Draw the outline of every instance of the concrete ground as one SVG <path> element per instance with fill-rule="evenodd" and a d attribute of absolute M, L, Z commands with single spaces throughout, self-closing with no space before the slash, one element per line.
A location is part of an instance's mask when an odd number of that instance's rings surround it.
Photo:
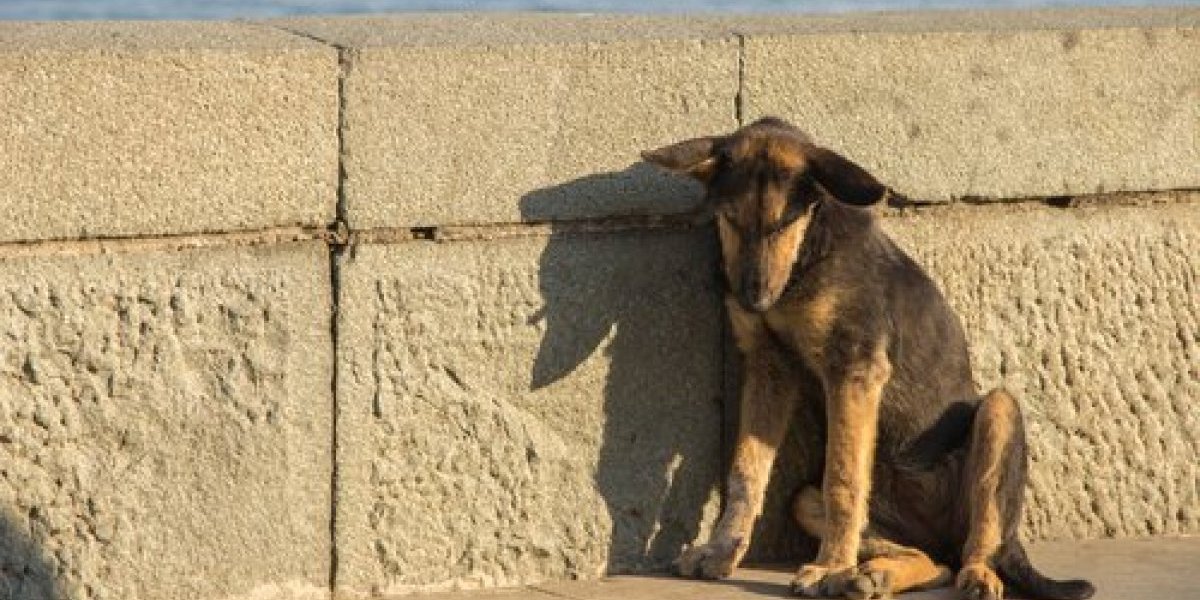
<path fill-rule="evenodd" d="M 1042 543 L 1033 545 L 1029 550 L 1034 563 L 1043 573 L 1056 578 L 1089 578 L 1098 588 L 1095 600 L 1200 600 L 1200 587 L 1191 576 L 1200 568 L 1200 537 L 1189 537 Z M 520 589 L 434 594 L 405 597 L 411 600 L 752 600 L 786 597 L 792 568 L 746 568 L 740 570 L 730 579 L 718 582 L 701 582 L 663 576 L 619 576 L 598 581 L 549 583 Z M 955 600 L 953 589 L 944 589 L 899 595 L 902 600 Z"/>

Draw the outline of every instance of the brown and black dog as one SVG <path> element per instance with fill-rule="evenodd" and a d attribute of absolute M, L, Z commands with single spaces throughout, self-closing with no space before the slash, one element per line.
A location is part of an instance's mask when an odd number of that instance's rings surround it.
<path fill-rule="evenodd" d="M 798 493 L 792 507 L 802 527 L 821 541 L 816 560 L 799 568 L 791 587 L 796 594 L 883 598 L 897 592 L 948 584 L 957 569 L 956 586 L 969 600 L 999 600 L 1006 584 L 1034 598 L 1085 599 L 1095 591 L 1087 580 L 1055 581 L 1042 576 L 1031 565 L 1017 536 L 1028 464 L 1023 421 L 1017 401 L 1002 389 L 979 395 L 973 382 L 965 337 L 958 319 L 930 277 L 880 230 L 872 207 L 890 193 L 873 176 L 838 154 L 813 144 L 805 134 L 784 121 L 768 117 L 728 135 L 692 139 L 644 153 L 645 160 L 702 182 L 716 216 L 728 289 L 726 302 L 735 340 L 745 363 L 739 427 L 724 511 L 708 544 L 687 549 L 676 563 L 684 576 L 727 577 L 746 553 L 775 455 L 804 388 L 823 390 L 825 457 L 822 483 Z"/>

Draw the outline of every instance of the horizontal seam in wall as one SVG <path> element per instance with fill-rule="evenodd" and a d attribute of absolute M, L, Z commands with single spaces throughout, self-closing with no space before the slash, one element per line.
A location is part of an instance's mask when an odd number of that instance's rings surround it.
<path fill-rule="evenodd" d="M 898 196 L 896 207 L 900 208 L 913 207 L 951 207 L 963 205 L 989 207 L 1028 204 L 1050 206 L 1060 208 L 1074 208 L 1088 206 L 1130 206 L 1175 203 L 1181 204 L 1200 203 L 1200 198 L 1186 196 L 1200 192 L 1200 187 L 1184 187 L 1153 190 L 1122 190 L 1084 194 L 1000 197 L 963 195 L 948 201 L 927 201 Z"/>
<path fill-rule="evenodd" d="M 617 216 L 550 221 L 381 227 L 350 229 L 342 219 L 325 226 L 292 226 L 218 232 L 202 232 L 174 234 L 114 236 L 72 239 L 23 240 L 0 242 L 0 259 L 28 256 L 105 254 L 256 246 L 312 242 L 322 242 L 334 248 L 365 244 L 385 244 L 415 242 L 485 241 L 512 238 L 543 237 L 554 235 L 593 235 L 645 231 L 686 231 L 705 226 L 712 220 L 707 210 L 691 213 Z M 1200 204 L 1200 187 L 1146 192 L 1123 192 L 1076 196 L 1001 199 L 965 198 L 950 202 L 919 202 L 898 198 L 882 211 L 883 216 L 914 214 L 935 216 L 942 211 L 1032 206 L 1047 206 L 1060 209 L 1185 205 Z"/>
<path fill-rule="evenodd" d="M 183 251 L 197 249 L 256 246 L 311 242 L 317 241 L 333 245 L 344 244 L 348 236 L 345 231 L 336 227 L 312 227 L 294 226 L 220 232 L 205 232 L 141 236 L 137 235 L 71 239 L 28 240 L 0 242 L 0 259 L 36 256 L 112 254 L 154 251 Z"/>
<path fill-rule="evenodd" d="M 453 241 L 483 241 L 497 239 L 535 237 L 569 234 L 610 234 L 634 231 L 676 231 L 693 229 L 709 221 L 711 217 L 704 213 L 681 213 L 677 214 L 615 216 L 567 220 L 456 224 L 422 227 L 380 227 L 355 230 L 350 233 L 349 245 L 360 243 L 379 244 L 424 241 L 448 242 Z"/>
<path fill-rule="evenodd" d="M 396 227 L 381 227 L 351 230 L 348 244 L 391 244 L 413 242 L 439 242 L 484 241 L 515 238 L 544 237 L 555 235 L 589 235 L 631 232 L 684 231 L 707 225 L 712 219 L 710 211 L 658 215 L 631 215 L 534 222 L 463 223 L 432 226 Z M 1185 188 L 1147 192 L 1121 192 L 1068 196 L 1002 198 L 967 197 L 948 202 L 920 202 L 895 195 L 881 211 L 883 217 L 917 214 L 933 216 L 944 211 L 978 210 L 1041 206 L 1065 210 L 1094 207 L 1125 207 L 1200 204 L 1200 189 Z"/>

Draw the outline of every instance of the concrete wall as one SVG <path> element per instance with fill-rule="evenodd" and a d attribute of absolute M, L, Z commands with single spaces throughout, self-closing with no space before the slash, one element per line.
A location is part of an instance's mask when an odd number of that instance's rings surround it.
<path fill-rule="evenodd" d="M 762 19 L 452 15 L 214 23 L 0 24 L 0 201 L 8 217 L 0 227 L 0 598 L 315 598 L 508 585 L 664 567 L 684 544 L 704 535 L 717 513 L 737 369 L 722 330 L 715 244 L 709 226 L 688 218 L 699 191 L 636 162 L 638 151 L 689 136 L 726 131 L 766 113 L 789 117 L 924 205 L 886 213 L 885 225 L 941 282 L 969 329 L 981 384 L 1011 387 L 1024 401 L 1033 456 L 1026 535 L 1036 539 L 1200 533 L 1200 416 L 1200 191 L 1200 130 L 1200 10 L 1180 9 Z M 811 547 L 783 517 L 782 499 L 815 472 L 811 436 L 799 426 L 781 463 L 753 555 L 794 560 Z"/>

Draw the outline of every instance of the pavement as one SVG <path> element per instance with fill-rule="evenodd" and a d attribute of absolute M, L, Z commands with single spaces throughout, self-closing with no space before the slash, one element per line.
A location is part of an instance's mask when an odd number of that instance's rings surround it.
<path fill-rule="evenodd" d="M 1051 578 L 1089 578 L 1097 587 L 1096 600 L 1200 600 L 1200 580 L 1190 577 L 1200 574 L 1200 537 L 1099 540 L 1039 543 L 1029 546 L 1029 553 L 1036 567 Z M 788 597 L 788 586 L 794 567 L 741 568 L 729 579 L 717 582 L 697 581 L 665 576 L 618 576 L 588 582 L 552 582 L 524 588 L 405 596 L 406 600 L 753 600 Z M 897 595 L 898 600 L 958 600 L 952 588 Z"/>

